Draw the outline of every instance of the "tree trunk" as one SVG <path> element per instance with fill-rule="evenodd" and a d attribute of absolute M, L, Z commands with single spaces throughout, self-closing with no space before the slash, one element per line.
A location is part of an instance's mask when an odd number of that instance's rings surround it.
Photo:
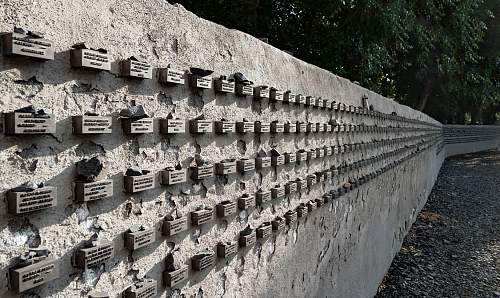
<path fill-rule="evenodd" d="M 420 94 L 418 107 L 416 108 L 420 111 L 422 111 L 424 110 L 426 106 L 430 95 L 432 90 L 433 85 L 431 80 L 429 78 L 425 83 L 421 94 Z"/>

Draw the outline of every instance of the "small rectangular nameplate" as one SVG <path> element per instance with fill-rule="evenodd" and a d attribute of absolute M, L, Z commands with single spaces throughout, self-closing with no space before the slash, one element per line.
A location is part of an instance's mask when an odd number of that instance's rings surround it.
<path fill-rule="evenodd" d="M 235 91 L 235 83 L 227 80 L 217 79 L 214 82 L 214 88 L 216 92 L 223 93 L 234 93 Z"/>
<path fill-rule="evenodd" d="M 290 181 L 285 184 L 285 193 L 287 194 L 291 194 L 297 191 L 297 183 Z"/>
<path fill-rule="evenodd" d="M 238 199 L 238 208 L 242 210 L 246 210 L 252 207 L 255 207 L 256 202 L 254 196 L 243 196 Z"/>
<path fill-rule="evenodd" d="M 193 167 L 191 167 L 191 178 L 197 180 L 201 180 L 205 178 L 212 177 L 214 176 L 214 166 L 211 164 L 206 164 L 208 165 L 204 165 Z"/>
<path fill-rule="evenodd" d="M 272 199 L 276 199 L 283 198 L 285 195 L 285 188 L 281 186 L 279 186 L 271 188 L 271 193 Z"/>
<path fill-rule="evenodd" d="M 102 53 L 98 51 L 89 49 L 71 49 L 70 56 L 71 67 L 92 69 L 101 71 L 102 70 L 110 71 L 111 69 L 110 55 L 107 53 Z"/>
<path fill-rule="evenodd" d="M 160 132 L 163 134 L 174 134 L 185 133 L 186 131 L 186 124 L 185 120 L 177 119 L 161 119 L 160 122 Z"/>
<path fill-rule="evenodd" d="M 86 183 L 84 182 L 78 182 L 80 181 L 75 182 L 75 202 L 86 202 L 110 198 L 113 196 L 113 180 L 109 179 L 99 181 Z"/>
<path fill-rule="evenodd" d="M 55 187 L 46 186 L 46 187 L 36 189 L 32 191 L 24 192 L 13 191 L 11 190 L 7 192 L 8 209 L 10 214 L 14 215 L 26 213 L 36 211 L 53 207 L 57 205 L 57 188 Z"/>
<path fill-rule="evenodd" d="M 237 164 L 236 160 L 232 161 L 224 161 L 216 164 L 215 166 L 217 175 L 226 175 L 236 173 L 237 169 Z"/>
<path fill-rule="evenodd" d="M 76 251 L 75 256 L 75 264 L 77 268 L 83 269 L 87 269 L 98 265 L 114 257 L 114 252 L 115 254 L 113 243 L 109 241 L 105 241 L 94 247 L 88 248 L 80 248 Z"/>
<path fill-rule="evenodd" d="M 23 56 L 37 59 L 42 60 L 54 60 L 54 49 L 52 41 L 45 39 L 41 38 L 37 38 L 20 33 L 13 32 L 2 35 L 3 55 L 12 55 Z"/>
<path fill-rule="evenodd" d="M 112 122 L 112 118 L 105 116 L 90 116 L 85 115 L 81 116 L 72 116 L 73 132 L 75 134 L 108 134 L 112 133 L 112 128 L 111 130 Z"/>
<path fill-rule="evenodd" d="M 236 122 L 232 121 L 215 121 L 215 132 L 219 134 L 234 133 L 236 130 Z"/>
<path fill-rule="evenodd" d="M 296 208 L 297 213 L 297 217 L 299 218 L 303 218 L 303 217 L 307 216 L 308 212 L 308 208 L 305 206 L 300 206 Z"/>
<path fill-rule="evenodd" d="M 236 131 L 239 133 L 253 133 L 254 131 L 254 123 L 249 121 L 239 121 L 241 122 L 236 122 Z"/>
<path fill-rule="evenodd" d="M 278 156 L 272 156 L 271 159 L 272 162 L 271 163 L 273 167 L 279 166 L 285 164 L 285 155 L 280 155 Z"/>
<path fill-rule="evenodd" d="M 47 283 L 58 278 L 59 278 L 60 272 L 59 262 L 49 256 L 48 258 L 33 264 L 19 268 L 11 269 L 9 271 L 10 283 L 11 289 L 17 292 L 21 293 L 31 289 Z"/>
<path fill-rule="evenodd" d="M 143 231 L 131 232 L 125 232 L 124 237 L 124 246 L 129 250 L 136 250 L 140 248 L 148 245 L 154 243 L 156 239 L 155 236 L 155 230 L 154 228 L 150 228 Z"/>
<path fill-rule="evenodd" d="M 271 123 L 270 131 L 273 133 L 283 133 L 284 131 L 284 123 L 274 122 Z"/>
<path fill-rule="evenodd" d="M 271 191 L 257 191 L 255 195 L 256 201 L 258 205 L 262 205 L 266 203 L 271 201 L 272 198 Z"/>
<path fill-rule="evenodd" d="M 291 211 L 286 212 L 284 216 L 286 221 L 286 224 L 290 225 L 297 221 L 297 219 L 298 215 L 296 211 L 289 210 Z"/>
<path fill-rule="evenodd" d="M 283 98 L 283 101 L 286 102 L 295 102 L 296 96 L 296 95 L 290 92 L 285 92 L 285 94 Z"/>
<path fill-rule="evenodd" d="M 276 219 L 271 221 L 272 229 L 273 231 L 277 232 L 283 230 L 285 227 L 286 221 L 285 219 L 279 220 Z"/>
<path fill-rule="evenodd" d="M 271 89 L 270 94 L 270 99 L 274 101 L 283 101 L 284 93 L 284 92 L 279 90 L 273 89 Z"/>
<path fill-rule="evenodd" d="M 4 114 L 5 118 L 5 134 L 10 135 L 33 134 L 56 134 L 56 125 L 55 118 L 53 114 L 45 114 L 41 115 L 29 113 L 11 112 Z"/>
<path fill-rule="evenodd" d="M 183 183 L 187 181 L 187 170 L 185 169 L 181 169 L 179 170 L 164 170 L 160 171 L 161 179 L 161 184 L 164 185 L 173 185 Z"/>
<path fill-rule="evenodd" d="M 128 59 L 121 62 L 121 75 L 124 76 L 145 79 L 152 79 L 152 66 L 144 62 Z"/>
<path fill-rule="evenodd" d="M 122 127 L 124 132 L 130 134 L 138 134 L 153 133 L 154 129 L 153 128 L 153 119 L 151 118 L 145 118 L 136 120 L 127 118 L 123 118 L 122 121 Z"/>
<path fill-rule="evenodd" d="M 287 133 L 296 133 L 297 129 L 297 127 L 296 123 L 285 123 L 284 128 L 284 132 Z"/>
<path fill-rule="evenodd" d="M 184 216 L 181 217 L 176 219 L 170 220 L 164 220 L 162 227 L 162 233 L 167 236 L 172 236 L 177 234 L 188 229 L 187 218 Z"/>
<path fill-rule="evenodd" d="M 164 282 L 166 286 L 171 288 L 187 280 L 188 278 L 188 273 L 189 267 L 186 265 L 182 265 L 180 268 L 173 271 L 168 272 L 166 271 L 163 272 L 163 276 Z"/>
<path fill-rule="evenodd" d="M 237 168 L 238 172 L 243 173 L 255 170 L 255 159 L 241 159 L 237 161 Z"/>
<path fill-rule="evenodd" d="M 253 86 L 251 85 L 236 84 L 236 94 L 240 96 L 246 96 L 253 95 Z"/>
<path fill-rule="evenodd" d="M 149 298 L 156 297 L 157 293 L 157 284 L 156 280 L 150 279 L 136 283 L 134 286 L 129 287 L 125 292 L 124 298 Z"/>
<path fill-rule="evenodd" d="M 297 127 L 297 132 L 299 133 L 303 133 L 307 132 L 308 128 L 308 124 L 306 123 L 299 123 Z"/>
<path fill-rule="evenodd" d="M 304 105 L 306 101 L 306 97 L 302 95 L 297 95 L 295 99 L 295 103 L 298 104 L 300 104 Z"/>
<path fill-rule="evenodd" d="M 257 238 L 261 239 L 265 239 L 269 237 L 271 235 L 272 231 L 272 227 L 270 222 L 267 222 L 267 224 L 263 224 L 260 226 L 256 228 L 256 234 Z"/>
<path fill-rule="evenodd" d="M 221 202 L 220 204 L 216 205 L 216 211 L 218 216 L 221 217 L 226 217 L 236 213 L 237 209 L 237 203 L 235 202 Z"/>
<path fill-rule="evenodd" d="M 191 221 L 192 225 L 197 226 L 202 225 L 209 222 L 213 220 L 213 210 L 201 209 L 203 210 L 199 210 L 191 212 Z"/>
<path fill-rule="evenodd" d="M 155 173 L 151 173 L 149 174 L 138 176 L 124 176 L 124 184 L 126 193 L 135 193 L 155 188 Z"/>
<path fill-rule="evenodd" d="M 257 157 L 256 160 L 256 168 L 259 169 L 260 169 L 272 166 L 271 165 L 271 157 Z"/>
<path fill-rule="evenodd" d="M 217 246 L 217 256 L 220 258 L 224 258 L 224 259 L 228 258 L 233 255 L 237 253 L 238 249 L 238 243 L 236 242 L 228 242 L 230 243 L 224 242 L 226 243 L 218 243 Z"/>
<path fill-rule="evenodd" d="M 176 69 L 170 68 L 164 68 L 159 70 L 159 82 L 161 83 L 174 85 L 175 84 L 184 85 L 185 83 L 184 75 L 184 71 Z"/>
<path fill-rule="evenodd" d="M 266 88 L 258 86 L 259 87 L 254 87 L 254 93 L 253 91 L 254 97 L 259 99 L 264 98 L 268 98 L 270 97 L 270 93 L 269 88 Z"/>
<path fill-rule="evenodd" d="M 297 159 L 297 154 L 295 153 L 286 153 L 284 154 L 285 158 L 285 162 L 288 163 L 295 163 Z"/>
<path fill-rule="evenodd" d="M 256 120 L 254 131 L 257 133 L 269 133 L 270 131 L 270 123 L 263 122 L 257 121 Z"/>
<path fill-rule="evenodd" d="M 210 120 L 191 120 L 189 121 L 190 125 L 190 132 L 195 134 L 206 133 L 212 133 L 213 129 L 213 122 Z"/>
<path fill-rule="evenodd" d="M 190 83 L 190 84 L 192 88 L 203 89 L 211 89 L 212 87 L 212 79 L 209 77 L 202 77 L 197 75 L 191 74 L 189 75 Z"/>
<path fill-rule="evenodd" d="M 238 241 L 240 246 L 243 247 L 248 247 L 256 243 L 256 233 L 254 229 L 251 234 L 247 235 L 240 235 Z"/>
<path fill-rule="evenodd" d="M 206 269 L 215 265 L 216 255 L 214 252 L 213 254 L 195 255 L 192 259 L 192 266 L 193 270 L 197 271 L 201 271 Z"/>

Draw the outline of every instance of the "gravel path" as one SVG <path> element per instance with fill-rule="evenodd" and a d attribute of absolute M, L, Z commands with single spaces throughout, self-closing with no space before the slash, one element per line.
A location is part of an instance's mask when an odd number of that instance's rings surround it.
<path fill-rule="evenodd" d="M 438 180 L 425 206 L 404 241 L 401 250 L 395 258 L 390 269 L 379 288 L 378 297 L 500 297 L 500 151 L 485 152 L 460 156 L 448 159 L 441 170 Z"/>

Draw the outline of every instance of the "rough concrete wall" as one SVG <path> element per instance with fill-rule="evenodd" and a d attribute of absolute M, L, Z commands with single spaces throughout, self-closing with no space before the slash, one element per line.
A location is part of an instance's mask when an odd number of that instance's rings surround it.
<path fill-rule="evenodd" d="M 492 126 L 484 125 L 480 126 L 460 125 L 445 125 L 443 128 L 444 140 L 446 156 L 460 155 L 461 154 L 477 152 L 491 149 L 500 148 L 500 126 Z"/>
<path fill-rule="evenodd" d="M 347 114 L 334 114 L 329 110 L 298 108 L 293 105 L 259 103 L 231 96 L 216 96 L 211 89 L 201 96 L 192 93 L 185 87 L 166 88 L 155 79 L 139 82 L 116 77 L 117 65 L 113 64 L 112 72 L 95 73 L 71 69 L 69 63 L 69 46 L 84 40 L 92 47 L 109 49 L 115 61 L 134 55 L 143 57 L 155 67 L 164 67 L 171 63 L 182 69 L 197 66 L 216 70 L 213 76 L 241 71 L 257 83 L 360 106 L 362 96 L 367 95 L 375 110 L 439 124 L 425 115 L 393 102 L 319 68 L 303 62 L 247 35 L 200 19 L 180 7 L 161 1 L 132 0 L 116 1 L 5 1 L 0 31 L 10 32 L 16 24 L 44 32 L 55 44 L 56 56 L 54 61 L 32 64 L 23 60 L 0 56 L 0 110 L 6 112 L 31 104 L 52 111 L 57 117 L 57 132 L 54 136 L 22 137 L 0 136 L 0 194 L 27 181 L 36 180 L 58 188 L 58 207 L 23 216 L 7 215 L 5 201 L 0 202 L 0 276 L 4 277 L 15 258 L 30 246 L 48 246 L 61 265 L 61 278 L 33 291 L 39 297 L 79 297 L 94 289 L 108 291 L 116 297 L 137 278 L 147 275 L 159 281 L 161 297 L 182 294 L 188 297 L 243 297 L 290 296 L 366 297 L 374 294 L 403 238 L 430 191 L 444 156 L 430 149 L 347 195 L 269 240 L 239 254 L 227 263 L 219 261 L 208 273 L 190 273 L 188 284 L 173 293 L 160 284 L 166 254 L 173 251 L 184 264 L 198 250 L 212 247 L 219 241 L 234 238 L 248 224 L 256 225 L 342 184 L 339 180 L 319 186 L 310 191 L 250 212 L 242 212 L 230 220 L 218 220 L 200 229 L 192 228 L 181 237 L 168 238 L 158 235 L 155 243 L 131 255 L 123 246 L 122 233 L 134 224 L 154 225 L 159 232 L 163 216 L 177 209 L 186 214 L 200 205 L 213 206 L 218 202 L 273 185 L 361 157 L 349 155 L 314 161 L 306 166 L 287 165 L 277 170 L 266 170 L 250 175 L 208 179 L 201 183 L 187 183 L 177 187 L 160 187 L 144 193 L 129 195 L 123 194 L 123 174 L 130 165 L 159 171 L 180 161 L 184 167 L 195 153 L 200 153 L 208 160 L 216 162 L 224 158 L 254 157 L 260 149 L 288 152 L 330 145 L 371 140 L 373 135 L 328 137 L 324 135 L 253 135 L 221 137 L 213 134 L 194 137 L 188 134 L 168 139 L 158 134 L 159 120 L 155 120 L 155 133 L 131 138 L 122 133 L 117 113 L 132 103 L 143 104 L 154 119 L 165 118 L 171 111 L 180 119 L 190 119 L 202 113 L 209 119 L 284 120 L 326 122 L 333 117 L 341 122 L 388 126 L 391 122 Z M 84 204 L 75 204 L 72 197 L 72 183 L 75 177 L 74 163 L 84 158 L 98 155 L 104 159 L 107 176 L 114 181 L 115 194 L 112 199 Z M 106 266 L 84 272 L 71 267 L 70 259 L 76 248 L 98 230 L 101 238 L 113 240 L 117 251 L 116 256 Z M 112 136 L 79 137 L 72 134 L 71 117 L 89 111 L 114 117 Z M 15 293 L 8 291 L 6 277 L 0 280 L 0 297 L 16 297 Z"/>

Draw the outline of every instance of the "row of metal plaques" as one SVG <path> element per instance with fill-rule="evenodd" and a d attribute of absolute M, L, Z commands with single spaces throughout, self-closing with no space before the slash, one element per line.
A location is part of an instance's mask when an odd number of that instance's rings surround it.
<path fill-rule="evenodd" d="M 240 248 L 245 249 L 255 244 L 259 238 L 264 241 L 271 236 L 273 232 L 277 233 L 285 228 L 285 225 L 291 225 L 300 218 L 304 218 L 319 208 L 362 185 L 429 148 L 437 140 L 436 136 L 424 141 L 404 148 L 400 148 L 373 158 L 380 161 L 392 157 L 400 157 L 378 169 L 348 182 L 316 199 L 301 203 L 296 208 L 288 210 L 283 216 L 278 216 L 271 221 L 261 223 L 257 228 L 248 227 L 239 233 L 237 242 L 218 242 L 215 251 L 209 249 L 193 255 L 191 259 L 191 270 L 200 271 L 206 270 L 214 266 L 217 258 L 228 259 L 237 253 Z M 59 277 L 59 262 L 52 258 L 47 258 L 36 263 L 21 267 L 17 266 L 10 269 L 10 285 L 13 290 L 23 292 L 46 283 Z M 106 240 L 102 240 L 90 247 L 80 247 L 75 253 L 73 260 L 75 267 L 82 269 L 92 268 L 113 258 L 115 254 L 115 248 L 112 242 Z M 156 241 L 155 228 L 146 228 L 135 232 L 128 231 L 124 235 L 124 246 L 130 250 L 139 249 Z M 157 292 L 157 281 L 145 278 L 124 291 L 124 297 L 153 297 Z M 188 280 L 189 270 L 189 265 L 182 265 L 175 268 L 169 265 L 163 275 L 163 282 L 168 287 L 175 287 Z M 220 217 L 225 217 L 236 213 L 237 205 L 241 210 L 252 206 L 248 198 L 255 204 L 255 199 L 248 196 L 240 198 L 237 202 L 223 202 L 217 205 L 216 214 Z M 188 229 L 187 217 L 176 218 L 170 218 L 163 223 L 162 234 L 170 237 Z M 210 222 L 214 217 L 214 211 L 212 207 L 191 212 L 191 225 L 198 226 Z"/>
<path fill-rule="evenodd" d="M 407 132 L 437 130 L 433 128 L 401 127 L 343 124 L 291 122 L 286 123 L 275 121 L 271 122 L 255 121 L 236 121 L 222 120 L 218 121 L 194 119 L 188 121 L 189 132 L 195 134 L 210 133 L 214 132 L 218 134 L 237 133 L 313 133 L 317 132 L 376 133 Z M 5 113 L 5 134 L 10 135 L 37 134 L 56 134 L 56 123 L 54 114 L 44 114 L 13 112 Z M 74 134 L 112 134 L 112 116 L 97 116 L 83 115 L 72 117 L 73 130 Z M 122 128 L 126 134 L 142 134 L 154 132 L 154 118 L 133 119 L 121 118 Z M 160 133 L 165 134 L 179 134 L 186 133 L 186 121 L 181 119 L 160 119 Z"/>
<path fill-rule="evenodd" d="M 363 150 L 379 148 L 386 146 L 396 145 L 416 140 L 426 135 L 406 137 L 367 143 L 358 143 L 330 146 L 308 150 L 300 150 L 295 153 L 280 154 L 276 150 L 272 150 L 269 156 L 260 156 L 254 159 L 227 160 L 214 164 L 207 163 L 190 168 L 190 177 L 194 180 L 200 180 L 218 175 L 228 175 L 236 173 L 244 174 L 248 172 L 269 167 L 275 167 L 292 163 L 300 164 L 309 160 Z M 57 189 L 51 185 L 28 192 L 11 190 L 7 192 L 8 212 L 13 215 L 22 214 L 53 207 L 57 205 Z M 77 203 L 89 202 L 113 197 L 113 180 L 107 179 L 91 182 L 74 181 L 74 198 Z M 124 188 L 127 193 L 135 193 L 156 188 L 156 173 L 150 172 L 143 175 L 135 176 L 124 176 Z M 177 168 L 168 168 L 160 172 L 161 184 L 169 186 L 187 182 L 187 169 Z M 260 191 L 257 196 L 270 196 L 273 192 L 279 193 L 284 192 L 292 181 L 283 186 L 277 186 L 268 191 Z M 363 159 L 353 164 L 354 170 L 368 163 L 371 159 Z M 346 165 L 341 165 L 337 170 L 342 171 Z"/>

